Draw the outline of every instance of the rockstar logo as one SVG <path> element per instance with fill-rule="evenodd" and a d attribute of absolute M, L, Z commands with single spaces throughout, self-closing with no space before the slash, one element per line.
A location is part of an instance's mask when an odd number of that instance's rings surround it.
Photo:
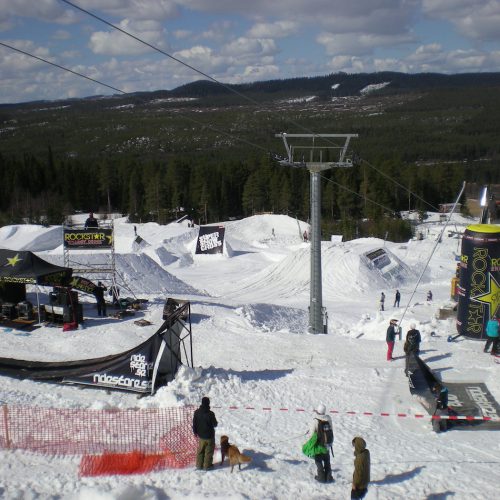
<path fill-rule="evenodd" d="M 75 277 L 71 280 L 70 285 L 71 287 L 75 287 L 78 283 L 79 282 L 79 278 Z"/>
<path fill-rule="evenodd" d="M 7 258 L 8 263 L 5 265 L 14 267 L 18 264 L 17 263 L 21 261 L 22 259 L 19 258 L 19 254 L 16 254 L 15 256 L 11 258 Z"/>
<path fill-rule="evenodd" d="M 490 272 L 489 274 L 490 278 L 489 283 L 489 290 L 487 293 L 479 295 L 475 297 L 471 297 L 472 300 L 480 302 L 489 305 L 490 310 L 489 317 L 492 318 L 495 313 L 500 305 L 500 287 L 496 280 Z"/>

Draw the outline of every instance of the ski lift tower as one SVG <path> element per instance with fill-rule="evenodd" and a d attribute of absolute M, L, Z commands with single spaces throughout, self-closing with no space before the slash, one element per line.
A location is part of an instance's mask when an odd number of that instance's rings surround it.
<path fill-rule="evenodd" d="M 327 312 L 322 303 L 321 247 L 321 192 L 320 173 L 331 168 L 347 168 L 352 167 L 352 161 L 346 158 L 347 149 L 351 139 L 359 136 L 355 134 L 293 134 L 281 133 L 274 136 L 282 138 L 288 158 L 276 158 L 281 165 L 299 168 L 307 168 L 310 173 L 310 207 L 311 229 L 310 241 L 311 245 L 310 272 L 309 332 L 314 334 L 327 333 Z M 289 138 L 294 142 L 303 139 L 313 141 L 307 144 L 289 144 Z M 335 151 L 339 151 L 338 161 L 332 161 Z M 334 143 L 333 140 L 344 140 L 343 146 Z M 309 157 L 308 162 L 305 156 Z"/>

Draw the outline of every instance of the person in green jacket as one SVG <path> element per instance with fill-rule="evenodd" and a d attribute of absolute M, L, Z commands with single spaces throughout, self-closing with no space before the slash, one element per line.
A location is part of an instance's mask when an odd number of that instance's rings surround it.
<path fill-rule="evenodd" d="M 364 498 L 367 492 L 369 481 L 370 483 L 370 452 L 366 447 L 366 443 L 364 439 L 360 437 L 356 437 L 352 440 L 352 444 L 354 447 L 354 453 L 355 457 L 354 464 L 354 469 L 351 495 L 351 499 L 360 499 Z"/>

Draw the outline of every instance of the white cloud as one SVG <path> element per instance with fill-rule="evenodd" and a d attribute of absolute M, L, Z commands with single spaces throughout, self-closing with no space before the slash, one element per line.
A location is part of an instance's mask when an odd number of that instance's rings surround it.
<path fill-rule="evenodd" d="M 262 39 L 257 39 L 244 37 L 240 37 L 225 45 L 227 46 L 222 47 L 221 52 L 224 55 L 235 57 L 259 57 L 276 54 L 278 51 L 274 40 L 266 38 Z"/>
<path fill-rule="evenodd" d="M 423 12 L 430 18 L 444 20 L 452 23 L 462 35 L 475 40 L 489 41 L 494 40 L 500 40 L 500 0 L 423 0 L 422 4 Z"/>
<path fill-rule="evenodd" d="M 57 0 L 0 0 L 0 23 L 5 20 L 11 19 L 15 16 L 34 18 L 49 22 L 60 24 L 71 24 L 77 21 L 78 16 L 76 10 L 71 8 Z"/>
<path fill-rule="evenodd" d="M 102 31 L 95 32 L 90 36 L 89 47 L 95 54 L 110 55 L 116 56 L 121 55 L 136 55 L 151 52 L 152 49 L 141 43 L 129 36 L 116 30 Z M 165 48 L 164 38 L 165 34 L 162 29 L 161 24 L 155 21 L 131 21 L 126 19 L 120 22 L 119 27 L 125 31 L 159 48 Z"/>
<path fill-rule="evenodd" d="M 363 33 L 339 34 L 334 34 L 323 32 L 318 35 L 316 39 L 318 43 L 324 46 L 325 50 L 328 55 L 347 55 L 360 56 L 370 54 L 377 48 L 411 43 L 415 41 L 413 37 L 407 34 L 397 35 L 382 35 Z"/>
<path fill-rule="evenodd" d="M 298 32 L 298 23 L 293 21 L 278 21 L 273 23 L 264 23 L 260 22 L 256 24 L 248 31 L 247 36 L 254 38 L 281 38 L 290 36 Z"/>

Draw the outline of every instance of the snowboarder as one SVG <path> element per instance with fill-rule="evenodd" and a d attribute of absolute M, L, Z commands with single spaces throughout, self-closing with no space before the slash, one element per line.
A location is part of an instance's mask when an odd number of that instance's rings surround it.
<path fill-rule="evenodd" d="M 394 307 L 399 307 L 400 305 L 400 294 L 399 290 L 396 290 L 394 303 Z"/>
<path fill-rule="evenodd" d="M 448 389 L 440 383 L 436 382 L 433 387 L 432 391 L 436 398 L 435 403 L 435 407 L 434 416 L 438 417 L 447 416 L 449 415 L 448 408 Z M 432 427 L 435 432 L 443 432 L 447 430 L 448 426 L 448 419 L 434 418 L 432 421 Z"/>
<path fill-rule="evenodd" d="M 408 377 L 409 363 L 410 357 L 412 353 L 419 354 L 419 348 L 421 340 L 421 336 L 420 332 L 416 328 L 416 326 L 413 322 L 410 326 L 410 329 L 407 333 L 405 342 L 404 346 L 404 350 L 406 355 L 405 366 L 405 373 Z"/>
<path fill-rule="evenodd" d="M 427 293 L 427 297 L 426 298 L 428 302 L 432 301 L 433 299 L 433 295 L 431 290 L 430 289 Z"/>
<path fill-rule="evenodd" d="M 366 447 L 366 443 L 364 439 L 360 437 L 356 437 L 352 440 L 352 444 L 354 447 L 354 454 L 355 456 L 353 477 L 351 493 L 351 499 L 360 499 L 364 498 L 367 492 L 370 479 L 370 452 Z"/>
<path fill-rule="evenodd" d="M 387 361 L 390 361 L 394 360 L 392 356 L 395 342 L 396 330 L 398 328 L 397 324 L 397 320 L 391 318 L 390 323 L 386 333 L 387 351 Z"/>
<path fill-rule="evenodd" d="M 380 298 L 380 311 L 384 311 L 385 296 L 384 292 L 382 292 Z"/>
<path fill-rule="evenodd" d="M 207 397 L 202 397 L 201 406 L 194 412 L 193 419 L 193 432 L 198 439 L 198 444 L 196 460 L 196 470 L 210 470 L 213 466 L 213 456 L 215 448 L 215 428 L 218 424 L 214 412 L 210 410 L 210 399 Z"/>
<path fill-rule="evenodd" d="M 94 295 L 96 299 L 97 311 L 99 317 L 106 317 L 106 303 L 104 297 L 104 292 L 108 289 L 99 281 L 97 285 L 94 290 Z"/>
<path fill-rule="evenodd" d="M 99 227 L 97 219 L 94 217 L 93 212 L 90 212 L 88 217 L 85 222 L 85 229 L 93 228 L 97 228 Z"/>
<path fill-rule="evenodd" d="M 319 404 L 314 411 L 313 421 L 309 430 L 310 438 L 303 448 L 303 452 L 308 456 L 314 458 L 317 469 L 317 474 L 315 478 L 318 482 L 323 483 L 332 482 L 333 480 L 330 461 L 329 450 L 333 441 L 333 434 L 331 431 L 332 425 L 331 416 L 326 414 L 326 408 L 324 404 Z M 329 428 L 329 433 L 324 430 Z M 332 442 L 328 443 L 329 439 Z"/>
<path fill-rule="evenodd" d="M 499 335 L 499 325 L 496 317 L 495 317 L 487 321 L 486 330 L 487 340 L 484 348 L 484 352 L 487 353 L 491 344 L 492 347 L 491 350 L 491 355 L 495 355 L 498 351 Z"/>

